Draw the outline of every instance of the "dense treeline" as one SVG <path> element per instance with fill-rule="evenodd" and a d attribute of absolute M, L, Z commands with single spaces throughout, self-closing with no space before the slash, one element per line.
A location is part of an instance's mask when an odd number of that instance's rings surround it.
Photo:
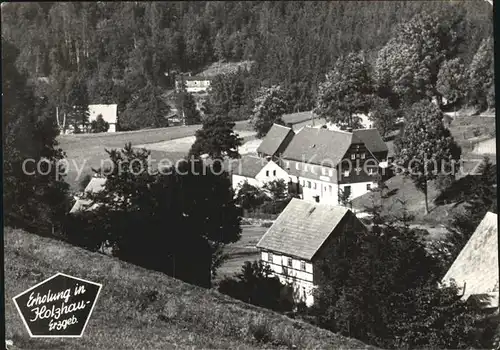
<path fill-rule="evenodd" d="M 60 85 L 73 75 L 86 83 L 88 100 L 95 104 L 119 100 L 121 109 L 126 108 L 126 102 L 145 88 L 172 86 L 175 71 L 196 73 L 209 63 L 221 60 L 230 61 L 255 60 L 251 75 L 262 85 L 280 84 L 293 98 L 288 110 L 302 110 L 314 107 L 316 89 L 337 58 L 350 52 L 363 50 L 370 63 L 374 63 L 378 51 L 398 30 L 398 25 L 406 22 L 416 14 L 425 11 L 454 19 L 459 25 L 463 41 L 458 50 L 458 55 L 468 66 L 482 41 L 492 32 L 491 7 L 484 1 L 388 2 L 140 2 L 24 3 L 9 4 L 2 8 L 2 35 L 21 50 L 16 65 L 31 77 L 52 77 Z"/>

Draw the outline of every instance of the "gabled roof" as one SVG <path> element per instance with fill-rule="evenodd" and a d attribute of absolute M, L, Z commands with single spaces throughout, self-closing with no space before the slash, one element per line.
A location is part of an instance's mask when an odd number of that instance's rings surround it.
<path fill-rule="evenodd" d="M 246 177 L 253 178 L 257 175 L 268 162 L 268 161 L 262 158 L 257 157 L 253 156 L 244 156 L 239 159 L 230 161 L 226 165 L 228 171 L 232 171 L 232 174 Z"/>
<path fill-rule="evenodd" d="M 89 121 L 97 120 L 96 119 L 98 115 L 102 115 L 105 122 L 112 124 L 117 124 L 117 104 L 93 104 L 88 106 L 89 116 Z"/>
<path fill-rule="evenodd" d="M 313 164 L 322 164 L 326 166 L 334 167 L 339 164 L 351 144 L 359 144 L 364 142 L 358 136 L 352 133 L 341 131 L 337 131 L 320 128 L 304 127 L 295 135 L 283 154 L 281 158 L 291 160 L 302 161 Z"/>
<path fill-rule="evenodd" d="M 106 178 L 97 177 L 93 177 L 85 188 L 84 193 L 95 193 L 99 192 L 103 190 L 106 182 Z M 78 211 L 82 210 L 91 203 L 91 201 L 87 199 L 79 198 L 75 203 L 72 208 L 71 207 L 70 213 L 74 213 Z"/>
<path fill-rule="evenodd" d="M 274 155 L 282 144 L 289 133 L 295 134 L 292 129 L 278 124 L 273 124 L 271 128 L 257 149 L 257 153 L 263 153 L 269 155 Z"/>
<path fill-rule="evenodd" d="M 498 259 L 498 237 L 497 214 L 488 212 L 485 216 L 444 277 L 442 281 L 445 285 L 453 279 L 459 288 L 463 288 L 465 283 L 465 290 L 461 290 L 464 294 L 463 298 L 467 299 L 472 296 L 496 295 L 496 300 L 489 300 L 490 306 L 498 305 L 499 280 Z"/>
<path fill-rule="evenodd" d="M 388 148 L 382 138 L 377 129 L 372 128 L 370 129 L 357 129 L 353 131 L 353 134 L 360 138 L 364 142 L 366 146 L 372 153 L 383 152 L 388 152 Z"/>
<path fill-rule="evenodd" d="M 257 244 L 257 248 L 276 252 L 310 261 L 337 226 L 344 217 L 350 210 L 344 207 L 315 203 L 293 198 L 287 206 Z"/>

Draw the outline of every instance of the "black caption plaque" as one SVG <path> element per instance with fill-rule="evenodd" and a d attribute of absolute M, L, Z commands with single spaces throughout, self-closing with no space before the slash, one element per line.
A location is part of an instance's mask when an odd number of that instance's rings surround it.
<path fill-rule="evenodd" d="M 15 304 L 31 337 L 80 337 L 82 336 L 95 304 L 102 285 L 97 283 L 77 278 L 61 273 L 56 274 L 13 298 Z"/>

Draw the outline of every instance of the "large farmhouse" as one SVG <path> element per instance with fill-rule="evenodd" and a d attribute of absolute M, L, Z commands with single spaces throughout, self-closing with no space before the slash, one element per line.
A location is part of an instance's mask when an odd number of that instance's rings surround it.
<path fill-rule="evenodd" d="M 444 277 L 442 282 L 445 286 L 453 280 L 458 287 L 463 299 L 472 302 L 481 307 L 487 309 L 499 308 L 499 281 L 498 258 L 498 237 L 497 214 L 488 212 L 485 216 Z"/>
<path fill-rule="evenodd" d="M 313 203 L 293 198 L 284 210 L 258 243 L 257 247 L 261 252 L 261 260 L 269 265 L 274 274 L 278 277 L 283 284 L 292 283 L 294 290 L 294 300 L 303 301 L 309 306 L 314 303 L 313 289 L 319 284 L 319 267 L 322 263 L 338 240 L 345 235 L 358 235 L 366 232 L 366 228 L 349 209 L 344 207 Z"/>
<path fill-rule="evenodd" d="M 281 167 L 290 174 L 290 179 L 303 199 L 322 203 L 339 204 L 342 192 L 346 198 L 352 199 L 364 194 L 377 185 L 377 176 L 381 172 L 380 163 L 386 161 L 388 150 L 376 129 L 362 129 L 351 132 L 335 131 L 322 128 L 305 127 L 295 135 L 281 156 Z"/>

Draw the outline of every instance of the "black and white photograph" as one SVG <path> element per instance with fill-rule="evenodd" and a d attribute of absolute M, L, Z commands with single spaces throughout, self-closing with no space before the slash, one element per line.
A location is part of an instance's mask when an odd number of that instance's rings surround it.
<path fill-rule="evenodd" d="M 3 207 L 2 328 L 6 350 L 32 349 L 500 349 L 500 337 L 495 92 L 495 5 L 493 0 L 438 0 L 430 1 L 119 1 L 1 2 Z"/>

